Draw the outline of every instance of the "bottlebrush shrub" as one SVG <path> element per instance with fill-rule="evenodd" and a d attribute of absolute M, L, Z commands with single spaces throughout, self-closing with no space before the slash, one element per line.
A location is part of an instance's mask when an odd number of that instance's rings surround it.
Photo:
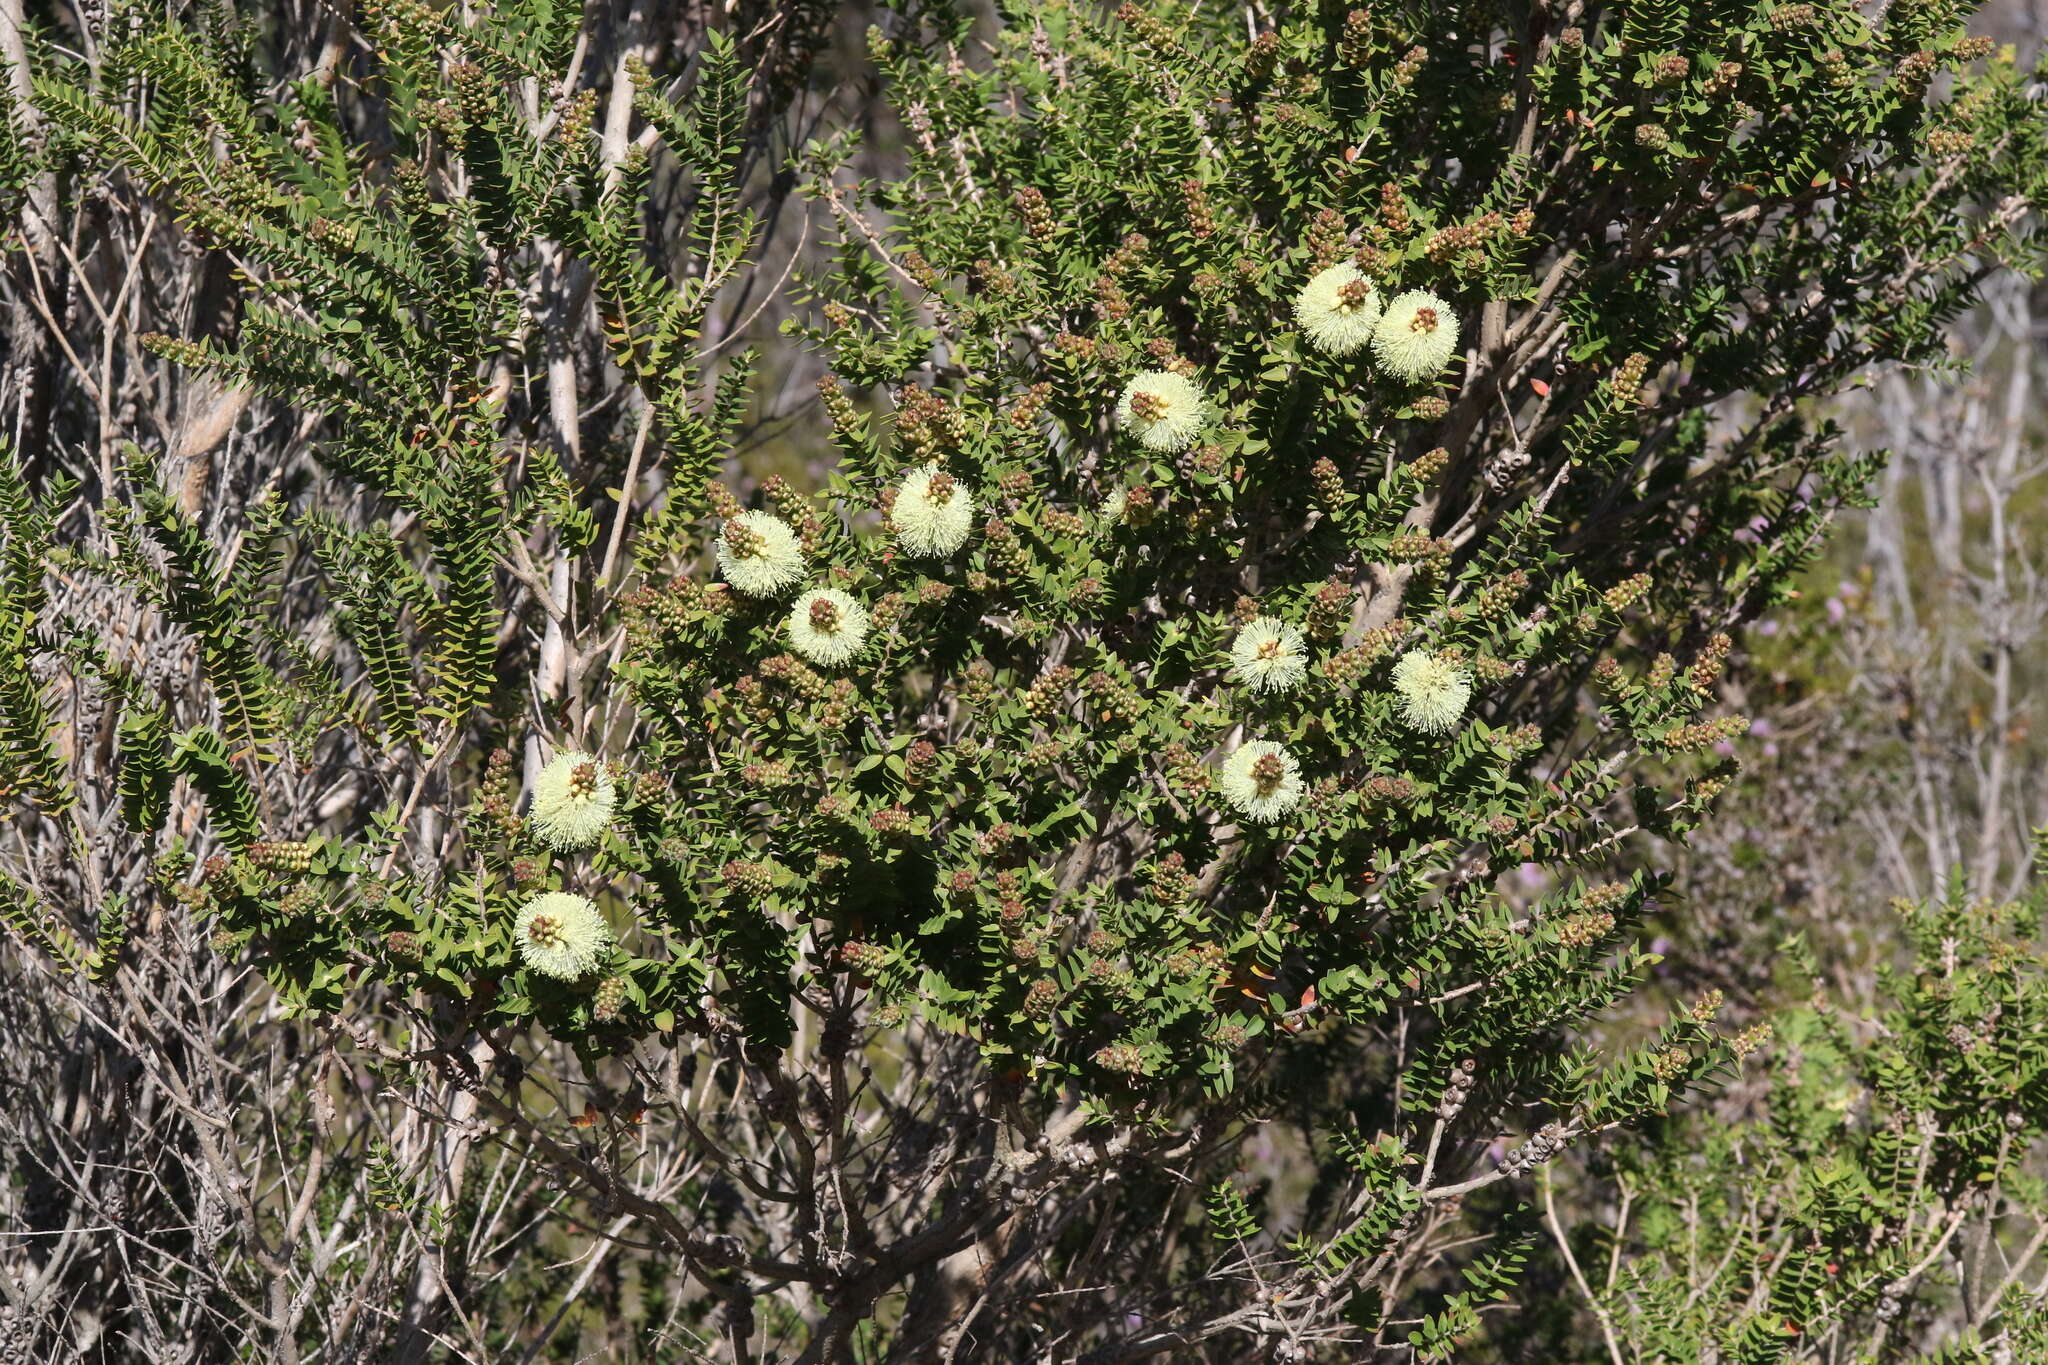
<path fill-rule="evenodd" d="M 641 85 L 638 112 L 705 187 L 692 236 L 641 238 L 648 160 L 602 161 L 577 98 L 554 124 L 521 118 L 517 93 L 566 69 L 569 40 L 403 8 L 372 16 L 401 139 L 443 171 L 311 155 L 258 118 L 337 128 L 316 84 L 276 116 L 203 79 L 175 34 L 141 39 L 116 66 L 207 103 L 206 136 L 173 137 L 178 101 L 154 100 L 142 135 L 85 90 L 48 82 L 54 116 L 266 272 L 237 349 L 164 339 L 160 352 L 336 416 L 323 451 L 335 479 L 257 506 L 247 549 L 224 561 L 135 458 L 97 570 L 151 592 L 142 564 L 171 563 L 162 605 L 193 637 L 221 717 L 179 738 L 116 660 L 74 644 L 74 665 L 126 700 L 121 777 L 150 836 L 178 773 L 207 801 L 217 852 L 167 851 L 159 877 L 306 1010 L 408 1022 L 433 1048 L 350 1035 L 392 1065 L 563 1042 L 722 1172 L 719 1198 L 621 1181 L 618 1158 L 467 1073 L 478 1102 L 605 1211 L 638 1219 L 718 1307 L 733 1359 L 761 1332 L 822 1361 L 864 1350 L 1012 1359 L 1447 1357 L 1519 1275 L 1533 1231 L 1506 1191 L 1580 1138 L 1653 1115 L 1731 1066 L 1736 1046 L 1693 1008 L 1635 1047 L 1596 1050 L 1581 1029 L 1636 986 L 1661 880 L 1628 864 L 1639 836 L 1681 837 L 1713 800 L 1744 722 L 1709 709 L 1737 624 L 1773 604 L 1873 468 L 1812 406 L 1875 362 L 1940 357 L 1943 326 L 1999 262 L 2035 263 L 2020 223 L 2042 180 L 2044 122 L 2022 76 L 1958 32 L 1958 8 L 1668 5 L 1549 25 L 1517 10 L 1334 11 L 1247 36 L 1238 14 L 1007 8 L 985 54 L 964 11 L 899 13 L 870 46 L 907 133 L 901 177 L 854 180 L 844 130 L 810 147 L 805 168 L 832 238 L 802 285 L 835 464 L 821 488 L 702 478 L 744 412 L 744 364 L 701 399 L 700 309 L 751 239 L 722 179 L 738 77 L 714 49 L 686 106 Z M 488 395 L 493 363 L 523 343 L 515 276 L 558 249 L 594 272 L 612 359 L 643 391 L 668 481 L 657 510 L 602 526 L 605 465 L 585 488 Z M 265 800 L 336 729 L 398 756 L 390 804 L 275 829 Z M 255 629 L 282 543 L 308 551 L 351 648 L 310 659 Z M 575 759 L 534 812 L 494 742 L 532 737 Z M 1286 1114 L 1314 1175 L 1280 1192 L 1238 1169 Z M 244 144 L 231 212 L 206 201 L 222 136 Z M 339 513 L 358 494 L 398 516 L 364 528 Z M 33 536 L 46 512 L 23 492 L 9 534 Z M 1362 345 L 1333 312 L 1379 313 Z"/>
<path fill-rule="evenodd" d="M 1580 1214 L 1555 1226 L 1580 1268 L 1558 1277 L 1574 1287 L 1528 1334 L 1541 1358 L 1584 1363 L 1615 1359 L 1738 1360 L 1824 1359 L 1838 1341 L 1874 1360 L 2028 1361 L 2048 1358 L 2048 1309 L 2040 1279 L 2043 1218 L 2038 1158 L 2048 1126 L 2048 994 L 2040 951 L 2044 898 L 2038 884 L 2019 903 L 1973 902 L 1959 882 L 1933 903 L 1894 902 L 1890 914 L 1911 958 L 1879 975 L 1874 1000 L 1841 1000 L 1803 943 L 1788 944 L 1786 983 L 1802 1001 L 1756 1026 L 1752 1038 L 1774 1033 L 1758 1083 L 1736 1115 L 1693 1115 L 1603 1151 L 1586 1184 L 1557 1200 Z"/>

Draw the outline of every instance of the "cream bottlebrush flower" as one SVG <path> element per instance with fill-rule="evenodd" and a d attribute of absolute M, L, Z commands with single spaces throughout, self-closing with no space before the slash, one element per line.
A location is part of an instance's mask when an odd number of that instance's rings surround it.
<path fill-rule="evenodd" d="M 1435 376 L 1457 350 L 1458 324 L 1449 304 L 1426 291 L 1412 291 L 1399 295 L 1388 304 L 1372 337 L 1375 355 L 1382 370 L 1409 383 Z"/>
<path fill-rule="evenodd" d="M 537 837 L 558 850 L 569 851 L 595 846 L 609 825 L 616 806 L 615 784 L 605 764 L 588 753 L 570 751 L 561 753 L 541 769 L 535 781 L 529 819 Z"/>
<path fill-rule="evenodd" d="M 1293 313 L 1299 326 L 1315 348 L 1333 356 L 1346 356 L 1359 350 L 1371 341 L 1382 316 L 1381 301 L 1372 283 L 1350 262 L 1341 262 L 1317 273 L 1296 296 Z"/>
<path fill-rule="evenodd" d="M 899 546 L 910 555 L 942 558 L 958 550 L 969 538 L 976 509 L 975 500 L 967 487 L 933 462 L 912 470 L 902 481 L 889 514 Z"/>
<path fill-rule="evenodd" d="M 592 971 L 612 942 L 612 933 L 593 902 L 576 894 L 558 891 L 541 894 L 526 903 L 516 915 L 514 935 L 521 958 L 529 969 L 564 980 L 574 980 Z"/>
<path fill-rule="evenodd" d="M 845 593 L 832 589 L 814 589 L 798 596 L 786 623 L 787 633 L 796 652 L 811 663 L 828 666 L 841 664 L 855 657 L 864 643 L 869 630 L 869 617 L 866 609 Z"/>
<path fill-rule="evenodd" d="M 796 584 L 804 574 L 803 550 L 798 536 L 787 523 L 767 512 L 745 511 L 727 520 L 714 546 L 721 574 L 735 590 L 754 597 L 772 596 Z"/>
<path fill-rule="evenodd" d="M 1181 374 L 1165 371 L 1147 371 L 1136 376 L 1126 388 L 1116 408 L 1116 422 L 1150 450 L 1172 453 L 1188 447 L 1201 427 L 1206 404 L 1198 386 Z"/>
<path fill-rule="evenodd" d="M 1222 764 L 1216 786 L 1225 799 L 1251 820 L 1272 822 L 1299 804 L 1305 788 L 1296 759 L 1281 746 L 1271 741 L 1253 740 L 1240 745 Z"/>
<path fill-rule="evenodd" d="M 1402 700 L 1401 718 L 1412 729 L 1442 735 L 1454 728 L 1464 713 L 1471 694 L 1471 681 L 1468 673 L 1460 667 L 1422 650 L 1410 650 L 1398 660 L 1392 672 L 1393 687 Z"/>
<path fill-rule="evenodd" d="M 1252 691 L 1260 693 L 1285 692 L 1299 685 L 1306 674 L 1307 656 L 1303 634 L 1298 628 L 1270 617 L 1257 616 L 1240 629 L 1230 650 L 1237 679 Z"/>

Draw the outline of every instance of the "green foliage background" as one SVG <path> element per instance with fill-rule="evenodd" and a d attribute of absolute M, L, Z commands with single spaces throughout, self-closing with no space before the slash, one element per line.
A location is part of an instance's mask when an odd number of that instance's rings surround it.
<path fill-rule="evenodd" d="M 2004 1163 L 2033 1123 L 2035 989 L 2013 954 L 2024 920 L 1956 891 L 1912 920 L 1921 948 L 1986 965 L 1900 1000 L 1896 1057 L 1804 1013 L 1780 1026 L 1816 1068 L 1867 1066 L 1888 1110 L 1850 1142 L 1818 1125 L 1812 1086 L 1747 1129 L 1685 1135 L 1671 1108 L 1728 1080 L 1761 1040 L 1691 999 L 1633 1032 L 1603 1027 L 1657 963 L 1640 939 L 1668 886 L 1639 844 L 1691 834 L 1735 770 L 1713 752 L 1745 727 L 1713 706 L 1739 627 L 1789 599 L 1838 510 L 1859 505 L 1880 464 L 1820 404 L 1879 363 L 1931 364 L 1987 274 L 2040 265 L 2029 209 L 2048 164 L 2038 76 L 1964 31 L 1961 7 L 1695 4 L 1572 10 L 1427 6 L 1275 16 L 1064 5 L 889 9 L 855 62 L 901 118 L 901 147 L 864 148 L 855 122 L 805 127 L 802 72 L 759 34 L 825 31 L 801 9 L 702 39 L 676 71 L 539 1 L 471 13 L 380 3 L 351 18 L 347 69 L 266 70 L 262 30 L 227 13 L 119 15 L 83 54 L 43 34 L 4 158 L 29 302 L 56 257 L 36 205 L 103 176 L 226 272 L 235 305 L 216 329 L 103 321 L 107 361 L 73 364 L 54 441 L 20 423 L 3 497 L 7 578 L 0 695 L 26 853 L 6 914 L 42 958 L 119 993 L 172 966 L 136 929 L 174 913 L 377 1084 L 413 1089 L 411 1156 L 364 1128 L 341 1158 L 443 1277 L 471 1206 L 458 1167 L 408 1195 L 430 1145 L 494 1133 L 570 1193 L 526 1192 L 535 1216 L 618 1224 L 685 1269 L 654 1295 L 704 1358 L 880 1359 L 1515 1358 L 1591 1316 L 1612 1359 L 1789 1359 L 1803 1334 L 1870 1318 L 1875 1359 L 1927 1268 L 1914 1220 L 1983 1177 L 2030 1198 Z M 1455 314 L 1462 347 L 1444 373 L 1412 384 L 1306 343 L 1292 313 L 1308 277 L 1348 259 L 1387 295 L 1427 288 Z M 800 658 L 783 601 L 749 601 L 711 572 L 713 539 L 751 502 L 801 535 L 806 581 L 864 602 L 874 633 L 844 669 Z M 191 495 L 189 441 L 114 416 L 121 374 L 260 398 L 250 438 L 273 454 L 230 509 Z M 1601 1290 L 1554 1209 L 1552 1166 L 1569 1148 L 1642 1129 L 1610 1169 L 1645 1195 L 1645 1222 L 1618 1221 Z M 273 1300 L 248 1339 L 293 1357 L 358 1315 L 315 1289 L 292 1310 L 305 1214 L 256 1198 L 244 1212 Z M 520 796 L 551 752 L 612 762 L 623 799 L 596 849 L 567 854 L 538 840 Z M 519 905 L 558 888 L 597 900 L 618 941 L 599 971 L 567 983 L 534 969 L 512 930 Z M 906 554 L 889 516 L 904 473 L 936 462 L 973 490 L 981 515 L 967 547 L 936 562 Z M 781 479 L 739 460 L 767 384 L 824 365 L 808 428 L 831 456 Z M 1744 1216 L 1711 1220 L 1728 1262 L 1660 1298 L 1690 1180 L 1716 1200 L 1746 1152 L 1763 1163 Z M 1283 742 L 1308 781 L 1302 804 L 1269 827 L 1231 808 L 1214 772 L 1247 739 Z M 1185 451 L 1147 450 L 1111 416 L 1134 373 L 1187 374 L 1207 408 Z M 1232 633 L 1256 612 L 1300 625 L 1314 664 L 1300 689 L 1255 695 L 1226 665 Z M 1471 673 L 1471 710 L 1443 740 L 1403 722 L 1390 666 L 1418 648 Z M 784 285 L 792 360 L 749 309 L 791 202 L 808 215 Z M 1931 1040 L 1995 1005 L 2013 1030 L 1960 1089 Z M 459 1295 L 415 1287 L 381 1348 L 424 1359 Z M 464 1322 L 473 1350 L 544 1349 L 548 1332 L 514 1314 Z M 1792 1211 L 1807 1238 L 1765 1279 L 1729 1269 L 1777 1236 Z M 1995 1339 L 2019 1350 L 2038 1310 L 2001 1287 Z M 1252 1151 L 1284 1129 L 1303 1180 L 1265 1181 Z M 621 1158 L 643 1123 L 672 1131 L 678 1162 Z M 95 743 L 59 743 L 61 698 L 97 709 Z M 1099 1285 L 1104 1237 L 1146 1274 L 1120 1292 Z"/>

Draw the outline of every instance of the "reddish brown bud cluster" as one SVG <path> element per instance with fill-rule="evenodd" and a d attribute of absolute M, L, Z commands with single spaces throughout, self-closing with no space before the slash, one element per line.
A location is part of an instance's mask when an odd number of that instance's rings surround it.
<path fill-rule="evenodd" d="M 854 938 L 839 945 L 836 956 L 842 965 L 865 975 L 874 976 L 887 966 L 890 952 L 882 945 Z"/>
<path fill-rule="evenodd" d="M 905 778 L 908 785 L 915 787 L 925 785 L 936 774 L 939 764 L 939 751 L 937 745 L 927 739 L 918 739 L 912 743 L 905 754 Z"/>
<path fill-rule="evenodd" d="M 1444 447 L 1435 447 L 1405 465 L 1404 470 L 1419 482 L 1428 482 L 1437 477 L 1447 466 L 1450 456 Z"/>
<path fill-rule="evenodd" d="M 1395 562 L 1416 562 L 1436 558 L 1447 558 L 1454 548 L 1448 539 L 1433 537 L 1422 531 L 1409 530 L 1398 533 L 1389 540 L 1386 552 L 1388 558 Z"/>
<path fill-rule="evenodd" d="M 1102 1048 L 1094 1054 L 1092 1060 L 1099 1066 L 1106 1070 L 1134 1076 L 1142 1074 L 1146 1065 L 1141 1048 L 1131 1044 L 1112 1044 Z"/>
<path fill-rule="evenodd" d="M 1366 632 L 1354 646 L 1326 659 L 1322 667 L 1325 675 L 1334 681 L 1343 683 L 1355 680 L 1388 654 L 1407 633 L 1409 626 L 1405 620 L 1398 618 L 1386 625 Z"/>
<path fill-rule="evenodd" d="M 302 842 L 267 841 L 251 843 L 244 851 L 252 865 L 263 870 L 289 874 L 304 873 L 310 869 L 313 850 L 310 844 Z"/>
<path fill-rule="evenodd" d="M 1085 683 L 1095 723 L 1105 727 L 1120 727 L 1134 724 L 1143 714 L 1143 701 L 1134 690 L 1108 673 L 1099 670 L 1089 674 Z"/>
<path fill-rule="evenodd" d="M 1678 752 L 1699 752 L 1745 733 L 1751 724 L 1746 717 L 1734 716 L 1697 722 L 1677 727 L 1667 733 L 1663 741 L 1668 748 Z"/>
<path fill-rule="evenodd" d="M 790 785 L 795 780 L 790 764 L 781 760 L 766 760 L 745 764 L 740 772 L 743 785 L 756 790 L 773 790 Z"/>
<path fill-rule="evenodd" d="M 1629 355 L 1616 369 L 1609 382 L 1611 398 L 1617 407 L 1643 406 L 1647 400 L 1643 387 L 1649 364 L 1648 356 L 1640 352 Z"/>
<path fill-rule="evenodd" d="M 905 384 L 897 398 L 896 432 L 911 462 L 921 463 L 935 459 L 944 452 L 959 449 L 967 438 L 969 423 L 965 415 L 946 399 L 915 384 Z"/>
<path fill-rule="evenodd" d="M 1025 225 L 1028 234 L 1036 241 L 1043 242 L 1050 240 L 1055 230 L 1055 221 L 1042 192 L 1035 187 L 1027 186 L 1016 191 L 1012 199 Z"/>
<path fill-rule="evenodd" d="M 927 291 L 936 291 L 940 283 L 938 273 L 916 248 L 906 248 L 898 255 L 898 262 L 905 274 Z"/>
<path fill-rule="evenodd" d="M 1718 679 L 1732 646 L 1732 640 L 1727 634 L 1717 632 L 1707 643 L 1688 672 L 1688 682 L 1695 691 L 1707 692 Z"/>
<path fill-rule="evenodd" d="M 1610 611 L 1620 612 L 1640 601 L 1649 593 L 1653 580 L 1647 572 L 1640 572 L 1603 592 L 1603 599 Z"/>
<path fill-rule="evenodd" d="M 1490 584 L 1478 594 L 1473 604 L 1475 612 L 1484 619 L 1496 619 L 1505 614 L 1528 589 L 1529 580 L 1525 571 L 1517 569 Z"/>
<path fill-rule="evenodd" d="M 1620 905 L 1629 898 L 1632 888 L 1628 882 L 1606 882 L 1583 888 L 1578 897 L 1580 909 L 1599 911 L 1608 911 Z"/>
<path fill-rule="evenodd" d="M 1340 505 L 1345 495 L 1345 489 L 1337 465 L 1327 457 L 1321 457 L 1311 466 L 1310 475 L 1318 499 L 1326 509 L 1332 509 Z"/>
<path fill-rule="evenodd" d="M 1145 43 L 1161 53 L 1177 54 L 1183 50 L 1172 33 L 1161 20 L 1131 0 L 1126 0 L 1116 11 L 1117 19 L 1131 28 Z"/>
<path fill-rule="evenodd" d="M 1150 523 L 1157 511 L 1157 503 L 1154 492 L 1148 485 L 1138 483 L 1130 486 L 1125 493 L 1123 517 L 1128 524 L 1141 527 Z"/>
<path fill-rule="evenodd" d="M 1407 233 L 1413 229 L 1413 219 L 1399 185 L 1389 181 L 1380 188 L 1380 220 L 1387 230 L 1398 235 Z"/>
<path fill-rule="evenodd" d="M 745 510 L 734 494 L 722 484 L 714 480 L 706 484 L 706 499 L 714 516 L 722 521 L 728 521 L 739 516 Z"/>
<path fill-rule="evenodd" d="M 1003 821 L 978 835 L 976 842 L 978 851 L 985 856 L 998 855 L 1022 837 L 1022 832 L 1012 823 Z M 999 877 L 999 886 L 1003 884 Z"/>
<path fill-rule="evenodd" d="M 1229 469 L 1226 454 L 1221 446 L 1211 443 L 1206 443 L 1195 447 L 1187 453 L 1185 469 L 1194 474 L 1210 477 L 1222 476 Z"/>
<path fill-rule="evenodd" d="M 1217 974 L 1224 964 L 1224 954 L 1220 946 L 1212 942 L 1200 942 L 1170 954 L 1164 964 L 1166 971 L 1175 978 L 1188 979 Z"/>
<path fill-rule="evenodd" d="M 1354 9 L 1347 14 L 1340 31 L 1338 43 L 1338 57 L 1345 66 L 1355 68 L 1364 64 L 1370 56 L 1373 24 L 1371 13 L 1365 9 Z"/>
<path fill-rule="evenodd" d="M 1972 149 L 1976 144 L 1975 136 L 1964 129 L 1941 127 L 1929 131 L 1926 140 L 1929 151 L 1939 158 L 1946 159 L 1958 157 Z"/>
<path fill-rule="evenodd" d="M 1312 220 L 1307 233 L 1307 243 L 1315 270 L 1320 270 L 1334 264 L 1347 254 L 1347 231 L 1342 214 L 1333 208 L 1326 208 L 1319 211 Z"/>
<path fill-rule="evenodd" d="M 1274 71 L 1280 44 L 1276 33 L 1269 30 L 1260 33 L 1247 47 L 1242 62 L 1241 69 L 1247 81 L 1253 83 L 1262 82 L 1270 77 Z"/>
<path fill-rule="evenodd" d="M 593 991 L 591 1011 L 593 1019 L 602 1023 L 612 1022 L 620 1016 L 624 1009 L 627 998 L 627 984 L 624 976 L 612 975 L 603 979 Z"/>
<path fill-rule="evenodd" d="M 1127 294 L 1118 280 L 1106 270 L 1095 281 L 1094 289 L 1096 296 L 1094 310 L 1097 317 L 1104 321 L 1120 321 L 1129 317 L 1133 309 Z"/>
<path fill-rule="evenodd" d="M 1489 654 L 1480 654 L 1472 660 L 1472 669 L 1475 680 L 1483 685 L 1491 685 L 1503 682 L 1522 671 L 1523 665 L 1518 662 L 1511 662 Z"/>
<path fill-rule="evenodd" d="M 1149 883 L 1149 895 L 1157 903 L 1168 906 L 1184 904 L 1194 889 L 1196 879 L 1186 870 L 1184 857 L 1176 852 L 1167 855 L 1149 868 L 1145 874 Z"/>
<path fill-rule="evenodd" d="M 1193 795 L 1199 795 L 1209 790 L 1213 780 L 1211 772 L 1185 744 L 1175 742 L 1168 745 L 1161 754 L 1169 780 L 1175 788 Z"/>
<path fill-rule="evenodd" d="M 1341 579 L 1333 577 L 1319 588 L 1309 601 L 1303 619 L 1304 632 L 1312 639 L 1331 640 L 1338 638 L 1350 621 L 1355 598 L 1351 586 Z"/>
<path fill-rule="evenodd" d="M 1205 239 L 1215 234 L 1216 228 L 1213 210 L 1208 198 L 1206 189 L 1198 179 L 1188 178 L 1180 182 L 1190 234 L 1198 239 Z"/>
<path fill-rule="evenodd" d="M 1447 226 L 1431 234 L 1425 245 L 1425 253 L 1434 263 L 1445 264 L 1453 262 L 1469 253 L 1477 251 L 1505 225 L 1499 212 L 1488 212 L 1469 223 Z"/>
<path fill-rule="evenodd" d="M 1569 916 L 1559 923 L 1557 930 L 1558 941 L 1565 947 L 1583 949 L 1603 939 L 1614 930 L 1616 922 L 1614 916 L 1603 912 L 1580 912 Z"/>
<path fill-rule="evenodd" d="M 1036 1020 L 1043 1020 L 1050 1017 L 1058 1001 L 1059 989 L 1053 979 L 1041 977 L 1033 982 L 1026 992 L 1020 1010 L 1026 1017 Z"/>
<path fill-rule="evenodd" d="M 1010 423 L 1019 430 L 1031 430 L 1052 396 L 1052 385 L 1048 382 L 1039 382 L 1032 385 L 1012 402 L 1008 415 Z"/>
<path fill-rule="evenodd" d="M 1086 536 L 1088 529 L 1087 519 L 1081 513 L 1047 507 L 1040 512 L 1039 521 L 1048 535 L 1079 540 Z"/>
<path fill-rule="evenodd" d="M 1031 552 L 1008 522 L 999 517 L 991 516 L 983 526 L 983 535 L 990 561 L 1011 575 L 1022 575 L 1028 573 L 1032 562 Z"/>
<path fill-rule="evenodd" d="M 763 899 L 771 893 L 773 884 L 773 870 L 771 865 L 763 862 L 734 859 L 724 864 L 721 870 L 721 878 L 729 891 Z"/>
<path fill-rule="evenodd" d="M 1412 800 L 1415 794 L 1415 784 L 1408 778 L 1383 775 L 1376 775 L 1365 780 L 1358 789 L 1369 802 L 1396 803 Z"/>
<path fill-rule="evenodd" d="M 1059 665 L 1042 674 L 1026 691 L 1023 699 L 1026 710 L 1039 719 L 1047 719 L 1063 706 L 1077 675 L 1071 666 Z"/>

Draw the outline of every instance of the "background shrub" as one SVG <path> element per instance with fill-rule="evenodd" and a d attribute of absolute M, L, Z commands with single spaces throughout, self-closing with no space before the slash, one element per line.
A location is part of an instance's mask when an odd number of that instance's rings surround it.
<path fill-rule="evenodd" d="M 537 1358 L 572 1313 L 604 1341 L 728 1360 L 1446 1358 L 1478 1347 L 1545 1245 L 1553 1161 L 1727 1077 L 1760 1040 L 1693 999 L 1632 1030 L 1604 1025 L 1657 961 L 1640 941 L 1668 882 L 1636 845 L 1688 835 L 1734 771 L 1717 753 L 1747 722 L 1712 705 L 1741 624 L 1788 599 L 1829 525 L 1880 468 L 1818 404 L 1878 363 L 1939 361 L 1947 326 L 1999 264 L 2036 265 L 2026 214 L 2043 169 L 2039 88 L 1945 7 L 1695 5 L 1535 15 L 1486 9 L 1216 16 L 1170 8 L 893 9 L 864 44 L 902 131 L 885 160 L 804 96 L 825 15 L 797 6 L 665 37 L 547 7 L 367 10 L 314 59 L 224 14 L 86 20 L 84 49 L 41 35 L 15 99 L 8 183 L 21 217 L 17 452 L 4 493 L 11 641 L 0 664 L 19 815 L 7 906 L 38 987 L 24 1028 L 88 1037 L 68 1112 L 121 1086 L 152 1098 L 146 1160 L 110 1163 L 61 1106 L 14 1116 L 25 1216 L 58 1250 L 29 1261 L 9 1331 L 74 1349 Z M 762 310 L 778 291 L 797 301 L 782 330 L 830 367 L 804 420 L 835 455 L 770 477 L 735 454 L 765 419 Z M 82 1287 L 92 1236 L 174 1267 Z M 583 1258 L 572 1280 L 503 1246 L 524 1226 Z M 209 1040 L 261 1023 L 278 1054 L 238 1069 Z M 122 225 L 89 260 L 56 228 L 99 212 Z M 145 283 L 157 256 L 203 261 L 181 295 Z M 50 306 L 59 261 L 84 310 Z M 1612 1334 L 1613 1278 L 1587 1300 Z"/>

